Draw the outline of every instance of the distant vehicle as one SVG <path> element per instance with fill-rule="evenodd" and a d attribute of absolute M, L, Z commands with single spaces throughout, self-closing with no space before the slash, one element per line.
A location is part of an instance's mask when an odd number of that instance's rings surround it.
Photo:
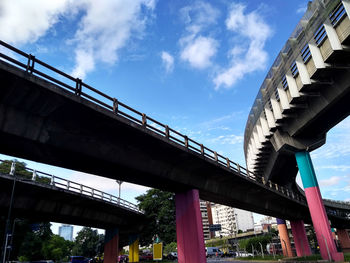
<path fill-rule="evenodd" d="M 150 253 L 146 253 L 148 254 L 142 254 L 139 256 L 139 260 L 142 261 L 146 261 L 153 260 L 153 255 Z"/>
<path fill-rule="evenodd" d="M 206 247 L 206 257 L 221 257 L 225 254 L 217 247 Z"/>
<path fill-rule="evenodd" d="M 70 263 L 89 263 L 90 259 L 86 258 L 82 256 L 71 256 L 70 259 Z"/>
<path fill-rule="evenodd" d="M 241 257 L 251 257 L 249 256 L 253 257 L 253 254 L 252 253 L 244 252 L 240 252 L 242 251 L 238 252 L 238 255 L 236 256 Z"/>
<path fill-rule="evenodd" d="M 119 256 L 118 257 L 118 262 L 125 263 L 129 262 L 128 261 L 128 255 L 121 255 Z"/>
<path fill-rule="evenodd" d="M 229 250 L 223 253 L 225 254 L 222 256 L 227 257 L 236 257 L 236 252 L 231 250 Z"/>
<path fill-rule="evenodd" d="M 167 256 L 168 259 L 173 260 L 178 258 L 177 252 L 170 252 Z"/>

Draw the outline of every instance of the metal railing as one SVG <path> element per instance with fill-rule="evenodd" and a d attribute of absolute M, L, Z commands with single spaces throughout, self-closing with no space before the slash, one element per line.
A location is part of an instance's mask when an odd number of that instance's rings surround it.
<path fill-rule="evenodd" d="M 99 106 L 112 112 L 117 116 L 128 120 L 136 124 L 145 129 L 153 132 L 184 148 L 189 151 L 199 154 L 205 159 L 214 162 L 218 165 L 235 173 L 239 176 L 258 183 L 274 191 L 279 192 L 288 197 L 296 200 L 300 202 L 305 202 L 303 196 L 284 187 L 278 185 L 270 181 L 265 181 L 264 177 L 256 175 L 244 167 L 232 161 L 228 158 L 216 152 L 197 142 L 185 135 L 171 128 L 167 125 L 163 124 L 141 112 L 136 110 L 112 97 L 107 95 L 83 82 L 81 79 L 73 77 L 53 67 L 38 59 L 34 56 L 26 53 L 0 40 L 0 45 L 20 56 L 24 57 L 26 61 L 20 63 L 19 58 L 13 58 L 0 52 L 0 59 L 9 62 L 13 65 L 24 69 L 28 74 L 40 77 L 60 87 L 73 93 L 77 96 L 82 97 Z M 60 80 L 49 75 L 50 72 L 56 74 Z M 38 65 L 44 68 L 42 71 L 37 69 Z M 96 95 L 102 97 L 102 100 L 95 98 Z M 64 81 L 70 81 L 69 85 Z M 44 73 L 44 71 L 49 73 Z"/>
<path fill-rule="evenodd" d="M 113 195 L 85 185 L 72 181 L 50 174 L 26 167 L 22 163 L 14 161 L 8 161 L 0 160 L 0 164 L 7 163 L 9 172 L 4 174 L 8 174 L 12 176 L 15 176 L 19 179 L 26 180 L 66 190 L 70 191 L 101 200 L 108 202 L 113 204 L 133 211 L 139 213 L 143 213 L 138 207 L 138 206 L 130 202 Z"/>

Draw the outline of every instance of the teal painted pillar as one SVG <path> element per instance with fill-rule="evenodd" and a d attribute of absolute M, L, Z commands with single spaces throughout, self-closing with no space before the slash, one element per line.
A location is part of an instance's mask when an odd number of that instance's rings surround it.
<path fill-rule="evenodd" d="M 312 162 L 309 153 L 305 151 L 295 153 L 295 155 L 305 192 L 306 197 L 310 213 L 318 242 L 320 249 L 321 255 L 323 259 L 327 260 L 331 259 L 337 262 L 344 261 L 344 257 L 343 253 L 339 253 L 334 242 L 327 215 L 325 209 L 320 191 Z"/>

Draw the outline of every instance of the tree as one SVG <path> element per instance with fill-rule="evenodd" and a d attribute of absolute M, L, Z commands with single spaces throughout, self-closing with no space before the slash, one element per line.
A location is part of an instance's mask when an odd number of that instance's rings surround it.
<path fill-rule="evenodd" d="M 74 245 L 72 251 L 72 255 L 89 257 L 93 257 L 100 253 L 100 250 L 102 250 L 104 246 L 101 246 L 101 241 L 102 243 L 104 239 L 104 235 L 100 234 L 98 234 L 97 230 L 94 230 L 88 227 L 84 227 L 81 231 L 79 231 L 75 240 Z"/>
<path fill-rule="evenodd" d="M 16 175 L 18 175 L 27 179 L 30 179 L 32 174 L 32 173 L 26 170 L 26 163 L 17 161 L 16 159 L 12 160 L 6 160 L 0 163 L 0 173 L 3 174 L 9 174 L 11 169 L 12 163 L 15 162 L 16 162 L 15 171 Z"/>
<path fill-rule="evenodd" d="M 58 261 L 63 260 L 68 261 L 68 257 L 73 246 L 73 242 L 64 239 L 64 238 L 57 235 L 53 235 L 48 241 L 44 243 L 41 250 L 42 252 L 43 257 L 47 259 L 53 259 L 54 261 Z"/>
<path fill-rule="evenodd" d="M 265 249 L 266 251 L 266 245 L 272 241 L 272 236 L 270 235 L 264 235 L 262 236 L 254 237 L 247 239 L 241 240 L 239 243 L 239 247 L 242 248 L 250 253 L 253 253 L 252 249 L 252 245 L 256 250 L 260 251 L 260 242 L 262 245 L 264 250 Z"/>
<path fill-rule="evenodd" d="M 176 242 L 176 235 L 175 212 L 175 194 L 173 193 L 163 191 L 156 189 L 150 189 L 144 194 L 135 198 L 137 199 L 139 208 L 144 211 L 149 223 L 147 224 L 140 237 L 140 241 L 141 245 L 148 245 L 152 243 L 152 240 L 155 235 L 158 235 L 161 240 L 166 244 L 168 244 L 172 242 Z"/>

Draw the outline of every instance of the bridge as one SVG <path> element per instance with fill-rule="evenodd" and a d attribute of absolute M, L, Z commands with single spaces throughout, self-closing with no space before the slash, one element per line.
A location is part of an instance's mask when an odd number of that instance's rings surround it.
<path fill-rule="evenodd" d="M 91 187 L 50 174 L 25 167 L 20 167 L 23 169 L 17 169 L 14 161 L 8 174 L 0 173 L 0 214 L 14 218 L 26 218 L 34 220 L 66 223 L 98 228 L 106 229 L 106 241 L 105 254 L 112 259 L 118 257 L 114 248 L 116 242 L 122 246 L 128 245 L 129 236 L 142 231 L 143 227 L 147 224 L 147 219 L 142 211 L 135 205 L 127 201 L 115 196 Z M 116 231 L 118 234 L 118 240 L 113 239 Z M 7 233 L 11 233 L 10 226 Z M 0 163 L 5 162 L 0 159 Z"/>
<path fill-rule="evenodd" d="M 205 262 L 203 237 L 201 238 L 201 222 L 198 202 L 199 196 L 203 199 L 281 218 L 287 218 L 298 225 L 295 229 L 302 230 L 302 221 L 312 222 L 305 194 L 294 184 L 295 176 L 278 176 L 284 172 L 263 174 L 252 161 L 259 157 L 268 159 L 270 155 L 258 154 L 247 160 L 249 170 L 169 127 L 86 84 L 81 79 L 76 79 L 32 56 L 12 47 L 1 41 L 0 44 L 16 54 L 15 57 L 0 53 L 0 76 L 3 86 L 0 91 L 0 148 L 2 153 L 71 169 L 157 188 L 176 193 L 177 227 L 179 262 Z M 349 203 L 340 204 L 326 201 L 326 209 L 333 226 L 342 229 L 349 225 Z M 262 129 L 257 126 L 256 130 L 245 136 L 247 142 L 246 157 L 259 148 L 252 148 L 256 133 L 260 137 Z M 281 133 L 280 122 L 269 131 Z M 276 153 L 272 167 L 277 167 L 280 154 Z M 338 102 L 347 91 L 342 91 L 338 98 Z M 259 149 L 268 148 L 265 141 Z M 319 96 L 318 92 L 310 93 L 314 97 Z M 323 80 L 322 85 L 327 85 L 328 80 Z M 305 77 L 301 69 L 298 75 Z M 191 246 L 184 246 L 185 242 L 190 242 Z M 301 102 L 299 108 L 306 107 Z M 299 233 L 298 238 L 305 238 Z M 287 82 L 292 86 L 293 82 Z"/>
<path fill-rule="evenodd" d="M 322 210 L 323 205 L 316 178 L 309 152 L 322 146 L 326 141 L 327 132 L 350 114 L 350 108 L 348 104 L 350 100 L 349 78 L 350 68 L 349 60 L 350 28 L 350 4 L 349 0 L 339 1 L 320 1 L 316 0 L 309 4 L 308 9 L 277 57 L 260 88 L 248 118 L 245 131 L 244 150 L 248 169 L 261 176 L 266 180 L 272 180 L 288 188 L 296 188 L 295 178 L 299 169 L 303 183 L 311 215 L 323 258 L 328 259 L 327 250 L 333 259 L 337 257 L 326 214 Z"/>

